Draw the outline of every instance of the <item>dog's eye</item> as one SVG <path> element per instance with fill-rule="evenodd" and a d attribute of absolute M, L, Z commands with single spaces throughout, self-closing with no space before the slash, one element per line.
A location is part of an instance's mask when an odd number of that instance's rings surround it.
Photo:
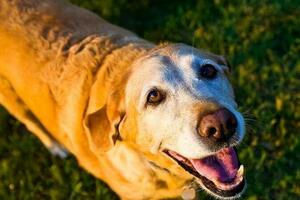
<path fill-rule="evenodd" d="M 212 79 L 216 77 L 217 71 L 215 67 L 213 65 L 209 64 L 204 64 L 206 65 L 201 66 L 200 71 L 200 76 L 208 79 Z"/>
<path fill-rule="evenodd" d="M 156 105 L 163 101 L 164 97 L 164 94 L 160 91 L 157 89 L 152 89 L 148 94 L 147 99 L 147 103 L 150 104 Z"/>

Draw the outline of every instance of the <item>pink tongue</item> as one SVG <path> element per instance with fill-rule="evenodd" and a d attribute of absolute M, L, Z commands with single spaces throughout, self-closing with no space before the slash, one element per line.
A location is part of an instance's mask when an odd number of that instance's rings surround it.
<path fill-rule="evenodd" d="M 190 159 L 190 161 L 199 174 L 200 174 L 211 180 L 217 180 L 221 182 L 231 182 L 235 177 L 237 173 L 239 165 L 238 163 L 238 159 L 235 150 L 231 147 L 227 148 L 225 148 L 221 150 L 214 155 L 201 159 Z"/>

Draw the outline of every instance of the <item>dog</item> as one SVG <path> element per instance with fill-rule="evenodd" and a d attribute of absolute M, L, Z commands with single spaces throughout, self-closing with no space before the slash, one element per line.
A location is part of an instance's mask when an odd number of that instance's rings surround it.
<path fill-rule="evenodd" d="M 27 127 L 54 154 L 65 157 L 68 151 L 75 156 L 81 166 L 96 177 L 104 181 L 123 199 L 160 199 L 182 197 L 186 199 L 195 198 L 195 190 L 201 187 L 213 196 L 223 199 L 239 198 L 246 186 L 243 167 L 238 159 L 235 147 L 244 138 L 245 130 L 243 115 L 238 112 L 233 90 L 228 80 L 231 68 L 224 57 L 200 50 L 184 44 L 166 44 L 156 45 L 140 38 L 131 32 L 108 23 L 93 13 L 60 0 L 12 0 L 0 2 L 0 104 Z"/>

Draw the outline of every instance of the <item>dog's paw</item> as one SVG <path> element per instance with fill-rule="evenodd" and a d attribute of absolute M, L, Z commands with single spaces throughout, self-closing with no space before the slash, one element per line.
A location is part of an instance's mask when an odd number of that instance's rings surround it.
<path fill-rule="evenodd" d="M 68 151 L 61 145 L 55 142 L 53 142 L 53 143 L 49 149 L 49 151 L 50 151 L 52 155 L 57 156 L 63 159 L 67 157 L 68 155 Z"/>

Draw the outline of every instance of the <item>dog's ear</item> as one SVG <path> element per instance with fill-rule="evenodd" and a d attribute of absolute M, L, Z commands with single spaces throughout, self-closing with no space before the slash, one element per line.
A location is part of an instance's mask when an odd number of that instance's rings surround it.
<path fill-rule="evenodd" d="M 88 139 L 91 150 L 97 154 L 105 153 L 107 151 L 113 146 L 116 140 L 120 139 L 119 129 L 119 125 L 122 121 L 125 115 L 123 111 L 121 103 L 122 97 L 115 95 L 110 95 L 107 100 L 107 102 L 105 105 L 94 112 L 90 113 L 86 116 L 85 123 L 85 129 Z"/>
<path fill-rule="evenodd" d="M 120 138 L 118 129 L 120 124 L 124 118 L 125 114 L 124 109 L 124 97 L 123 92 L 121 87 L 109 93 L 104 93 L 108 90 L 101 84 L 96 84 L 92 89 L 88 107 L 86 113 L 84 121 L 84 127 L 86 135 L 88 139 L 90 149 L 96 154 L 100 154 L 104 153 L 110 149 L 114 144 Z"/>

